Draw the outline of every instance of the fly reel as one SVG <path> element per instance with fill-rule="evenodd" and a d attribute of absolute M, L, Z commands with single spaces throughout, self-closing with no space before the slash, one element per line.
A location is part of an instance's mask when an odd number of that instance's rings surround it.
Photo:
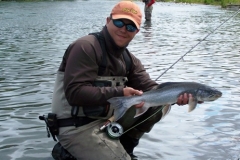
<path fill-rule="evenodd" d="M 109 136 L 109 137 L 114 138 L 119 138 L 123 133 L 123 127 L 119 124 L 115 122 L 110 123 L 107 127 L 106 130 L 106 131 Z"/>

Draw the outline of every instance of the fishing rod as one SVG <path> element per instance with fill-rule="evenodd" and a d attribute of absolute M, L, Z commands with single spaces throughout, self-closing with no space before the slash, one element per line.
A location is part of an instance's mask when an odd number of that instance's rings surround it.
<path fill-rule="evenodd" d="M 236 16 L 240 11 L 240 8 L 237 12 L 236 10 L 236 13 L 231 16 L 218 26 L 211 32 L 208 34 L 200 41 L 196 44 L 189 50 L 184 54 L 176 61 L 168 68 L 159 76 L 154 80 L 156 81 L 170 69 L 181 60 L 183 60 L 183 56 L 184 57 L 190 52 L 197 46 L 202 42 L 208 38 L 206 37 L 208 37 L 212 34 L 219 28 L 228 21 L 232 18 Z"/>

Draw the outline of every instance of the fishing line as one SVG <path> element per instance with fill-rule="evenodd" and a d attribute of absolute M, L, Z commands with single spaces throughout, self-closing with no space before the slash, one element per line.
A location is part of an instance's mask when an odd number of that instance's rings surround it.
<path fill-rule="evenodd" d="M 160 111 L 162 111 L 163 108 L 167 106 L 168 105 L 164 105 L 162 106 L 154 113 L 142 121 L 133 126 L 122 133 L 123 134 L 134 128 L 139 125 L 146 121 L 155 115 Z M 162 116 L 161 119 L 163 118 Z"/>
<path fill-rule="evenodd" d="M 236 13 L 231 16 L 218 26 L 211 32 L 208 34 L 200 41 L 196 44 L 189 50 L 184 54 L 176 61 L 168 68 L 159 76 L 154 80 L 156 81 L 170 69 L 177 63 L 181 60 L 182 60 L 184 56 L 185 56 L 190 52 L 203 41 L 207 39 L 206 38 L 212 34 L 219 28 L 229 20 L 237 15 L 240 11 L 240 8 L 237 12 L 236 10 Z"/>

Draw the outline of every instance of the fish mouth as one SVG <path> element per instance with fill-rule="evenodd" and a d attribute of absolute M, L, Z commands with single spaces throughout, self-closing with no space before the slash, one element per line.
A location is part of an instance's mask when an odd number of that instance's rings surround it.
<path fill-rule="evenodd" d="M 213 101 L 221 97 L 222 95 L 222 93 L 218 93 L 220 94 L 216 94 L 209 97 L 209 101 Z"/>
<path fill-rule="evenodd" d="M 216 97 L 218 98 L 222 96 L 222 93 L 220 91 L 217 95 L 216 93 Z"/>

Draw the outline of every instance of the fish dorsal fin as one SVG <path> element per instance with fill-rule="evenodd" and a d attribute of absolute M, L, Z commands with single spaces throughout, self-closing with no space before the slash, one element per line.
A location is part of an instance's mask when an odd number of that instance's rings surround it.
<path fill-rule="evenodd" d="M 173 86 L 178 84 L 181 82 L 166 82 L 159 84 L 156 89 L 161 89 L 165 87 Z"/>

